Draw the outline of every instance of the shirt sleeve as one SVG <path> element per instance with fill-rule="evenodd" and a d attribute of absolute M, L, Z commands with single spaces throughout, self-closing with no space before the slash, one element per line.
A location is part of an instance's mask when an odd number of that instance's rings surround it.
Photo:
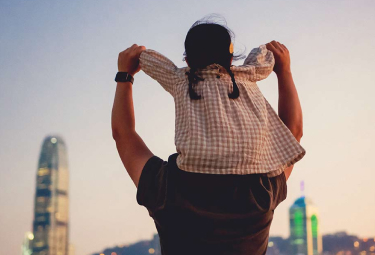
<path fill-rule="evenodd" d="M 272 52 L 267 49 L 265 45 L 262 45 L 257 48 L 255 48 L 251 51 L 247 57 L 244 62 L 244 66 L 250 66 L 254 67 L 252 74 L 250 76 L 250 80 L 256 82 L 254 81 L 259 81 L 264 79 L 268 77 L 273 70 L 273 69 L 275 62 L 274 57 Z"/>
<path fill-rule="evenodd" d="M 149 76 L 155 80 L 168 92 L 174 97 L 175 93 L 175 89 L 179 78 L 177 71 L 178 69 L 176 65 L 170 60 L 166 57 L 159 53 L 151 49 L 147 49 L 141 53 L 140 58 L 140 65 L 142 70 Z"/>

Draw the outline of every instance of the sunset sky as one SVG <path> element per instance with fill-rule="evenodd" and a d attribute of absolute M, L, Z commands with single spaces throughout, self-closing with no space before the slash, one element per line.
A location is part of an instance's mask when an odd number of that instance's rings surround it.
<path fill-rule="evenodd" d="M 204 0 L 174 1 L 122 1 L 118 0 L 92 1 L 0 0 L 0 255 L 19 254 L 25 231 L 32 231 L 33 209 L 37 163 L 44 136 L 57 134 L 63 137 L 67 145 L 70 176 L 70 242 L 76 246 L 76 255 L 88 255 L 110 246 L 132 243 L 141 239 L 150 239 L 157 230 L 146 209 L 138 205 L 135 198 L 136 189 L 121 162 L 111 132 L 111 113 L 116 85 L 115 80 L 118 53 L 135 43 L 159 51 L 180 67 L 186 66 L 182 60 L 186 33 L 195 21 L 211 13 L 224 15 L 228 25 L 236 34 L 235 51 L 249 53 L 251 49 L 275 39 L 290 49 L 293 75 L 303 112 L 304 129 L 301 144 L 306 149 L 306 156 L 296 164 L 288 184 L 288 198 L 276 209 L 270 235 L 289 236 L 288 208 L 300 194 L 300 181 L 305 180 L 305 192 L 320 210 L 322 234 L 344 231 L 363 237 L 375 237 L 375 98 L 375 1 L 326 1 L 274 0 L 210 1 Z M 176 152 L 174 141 L 174 99 L 154 80 L 141 72 L 136 75 L 133 87 L 137 131 L 154 154 L 166 160 L 169 155 Z M 257 84 L 276 112 L 278 107 L 278 88 L 276 75 L 272 74 L 269 78 Z"/>

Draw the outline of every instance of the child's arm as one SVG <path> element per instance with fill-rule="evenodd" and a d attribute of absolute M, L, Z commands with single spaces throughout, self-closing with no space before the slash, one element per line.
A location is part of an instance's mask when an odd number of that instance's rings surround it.
<path fill-rule="evenodd" d="M 175 95 L 176 85 L 181 78 L 177 72 L 178 68 L 173 62 L 163 55 L 156 51 L 150 49 L 146 49 L 140 56 L 140 65 L 142 70 L 148 75 L 155 80 L 168 92 L 174 97 Z"/>
<path fill-rule="evenodd" d="M 278 114 L 280 118 L 289 129 L 299 143 L 303 133 L 303 120 L 302 111 L 298 95 L 292 76 L 290 65 L 290 57 L 288 49 L 284 45 L 279 43 L 275 41 L 266 44 L 268 50 L 272 51 L 275 59 L 275 63 L 274 70 L 277 76 L 278 80 L 279 95 L 278 108 Z M 287 178 L 288 178 L 293 168 L 293 165 L 285 169 L 285 173 Z"/>
<path fill-rule="evenodd" d="M 148 160 L 154 155 L 148 148 L 139 135 L 135 132 L 135 122 L 133 102 L 132 91 L 132 83 L 128 82 L 118 82 L 112 111 L 112 133 L 114 140 L 115 140 L 119 155 L 129 175 L 137 188 L 140 176 L 144 166 Z M 139 63 L 139 56 L 141 52 L 145 50 L 145 47 L 134 44 L 133 46 L 124 51 L 119 54 L 118 63 L 118 68 L 120 72 L 127 72 L 133 76 L 140 70 Z"/>
<path fill-rule="evenodd" d="M 274 67 L 275 61 L 272 51 L 268 50 L 266 46 L 267 45 L 261 45 L 257 48 L 252 49 L 248 56 L 247 57 L 244 62 L 244 66 L 248 66 L 251 67 L 251 70 L 249 78 L 251 81 L 256 82 L 264 79 L 268 77 L 272 72 Z"/>

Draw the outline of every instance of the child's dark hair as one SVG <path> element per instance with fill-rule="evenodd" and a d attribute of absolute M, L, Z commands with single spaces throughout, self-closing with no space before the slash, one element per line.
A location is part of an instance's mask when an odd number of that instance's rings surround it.
<path fill-rule="evenodd" d="M 190 68 L 190 72 L 187 72 L 189 83 L 189 92 L 190 98 L 196 100 L 202 98 L 194 91 L 193 86 L 200 80 L 204 79 L 196 75 L 197 69 L 205 68 L 205 67 L 214 63 L 218 64 L 225 68 L 230 75 L 233 85 L 233 92 L 227 95 L 232 99 L 238 98 L 239 94 L 239 90 L 235 80 L 233 72 L 230 69 L 232 56 L 234 61 L 246 57 L 242 55 L 234 56 L 229 50 L 234 34 L 230 29 L 211 20 L 212 16 L 207 19 L 207 18 L 195 22 L 188 32 L 185 41 L 185 52 L 184 54 L 188 62 Z"/>

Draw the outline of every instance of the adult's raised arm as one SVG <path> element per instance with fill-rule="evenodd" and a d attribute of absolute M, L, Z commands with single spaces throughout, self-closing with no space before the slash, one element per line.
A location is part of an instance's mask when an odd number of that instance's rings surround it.
<path fill-rule="evenodd" d="M 149 149 L 135 130 L 135 121 L 131 82 L 117 82 L 117 86 L 115 96 L 112 112 L 112 117 L 111 121 L 112 127 L 112 135 L 115 141 L 118 152 L 123 164 L 136 187 L 138 187 L 139 179 L 144 166 L 150 157 L 151 158 L 154 154 Z M 127 72 L 133 76 L 140 70 L 139 63 L 139 57 L 141 52 L 145 50 L 145 46 L 134 45 L 119 54 L 118 61 L 118 68 L 119 72 Z"/>
<path fill-rule="evenodd" d="M 266 44 L 267 49 L 273 52 L 275 60 L 274 70 L 277 76 L 278 80 L 278 89 L 279 93 L 278 108 L 278 113 L 279 117 L 289 129 L 299 143 L 303 134 L 303 120 L 302 111 L 296 87 L 293 80 L 290 64 L 290 55 L 288 49 L 282 44 L 275 41 Z M 294 165 L 292 165 L 284 170 L 287 179 L 288 179 L 293 169 Z"/>

